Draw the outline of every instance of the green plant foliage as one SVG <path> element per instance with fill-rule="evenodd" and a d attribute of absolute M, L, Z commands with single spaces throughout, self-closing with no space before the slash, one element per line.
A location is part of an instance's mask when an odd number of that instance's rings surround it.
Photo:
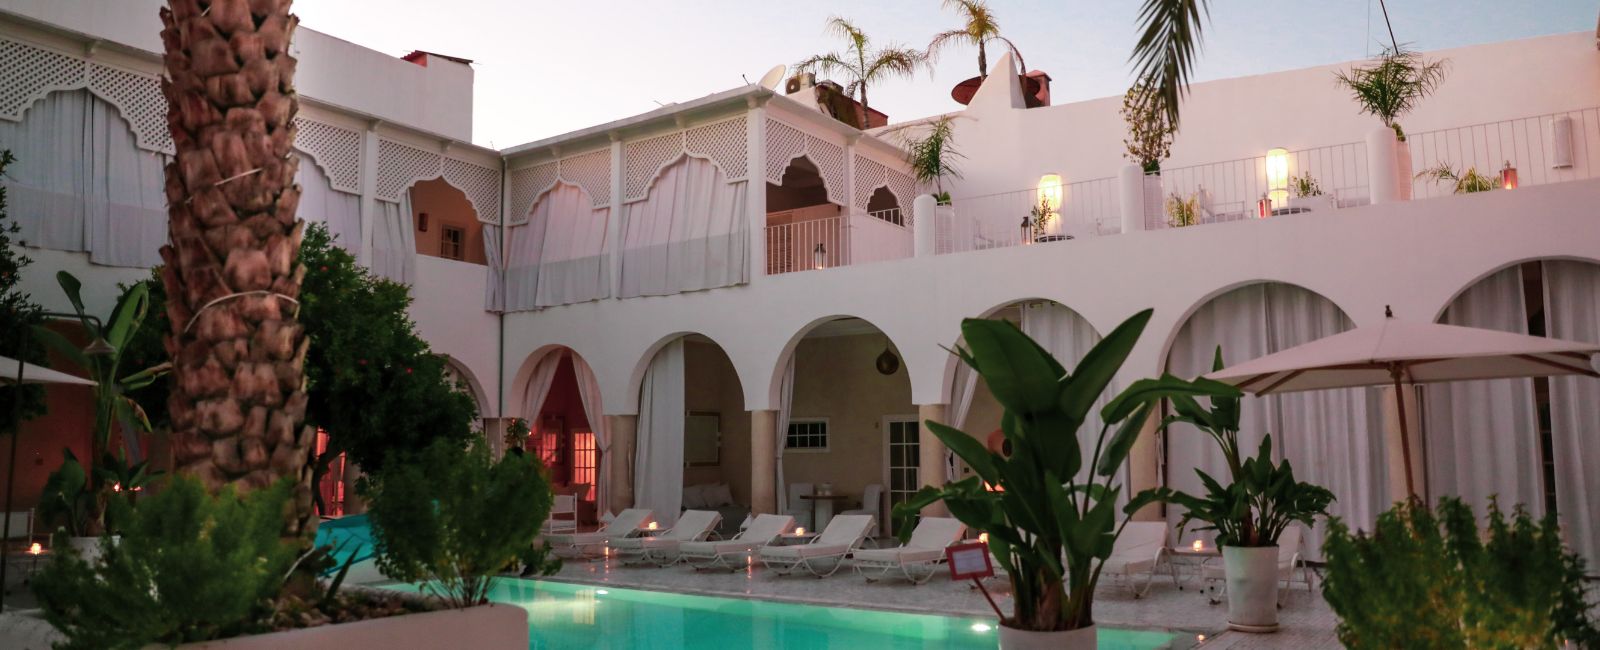
<path fill-rule="evenodd" d="M 1334 73 L 1338 83 L 1349 89 L 1362 112 L 1379 117 L 1385 126 L 1392 128 L 1401 141 L 1405 141 L 1405 134 L 1397 122 L 1398 118 L 1408 113 L 1441 85 L 1447 72 L 1447 61 L 1429 61 L 1416 53 L 1402 49 L 1386 48 L 1372 65 Z"/>
<path fill-rule="evenodd" d="M 1294 197 L 1299 198 L 1313 197 L 1324 195 L 1317 180 L 1307 171 L 1298 176 L 1290 179 L 1291 187 Z"/>
<path fill-rule="evenodd" d="M 466 451 L 450 440 L 439 440 L 413 460 L 391 462 L 364 482 L 363 490 L 369 501 L 369 516 L 379 555 L 378 568 L 387 576 L 400 581 L 424 583 L 422 588 L 460 609 L 486 603 L 493 576 L 512 562 L 523 561 L 546 575 L 560 566 L 546 560 L 546 550 L 533 545 L 554 500 L 543 466 L 530 454 L 510 454 L 494 462 L 483 444 Z"/>
<path fill-rule="evenodd" d="M 1179 123 L 1181 97 L 1186 93 L 1193 66 L 1201 48 L 1203 23 L 1209 12 L 1209 0 L 1144 0 L 1139 13 L 1140 35 L 1131 58 L 1135 65 L 1138 85 L 1148 89 L 1139 99 L 1144 111 L 1161 115 L 1165 122 L 1176 127 Z"/>
<path fill-rule="evenodd" d="M 1583 558 L 1565 550 L 1554 515 L 1537 522 L 1519 505 L 1508 519 L 1491 500 L 1487 530 L 1481 534 L 1473 510 L 1456 498 L 1443 498 L 1435 514 L 1419 501 L 1404 502 L 1379 516 L 1373 532 L 1352 534 L 1343 522 L 1332 519 L 1323 552 L 1327 563 L 1322 593 L 1340 619 L 1337 631 L 1341 642 L 1350 648 L 1559 648 L 1566 640 L 1581 648 L 1600 647 L 1600 633 L 1585 601 Z"/>
<path fill-rule="evenodd" d="M 1166 202 L 1166 210 L 1168 217 L 1168 222 L 1171 227 L 1184 227 L 1196 225 L 1198 221 L 1198 196 L 1194 195 L 1184 198 L 1174 193 L 1169 196 Z"/>
<path fill-rule="evenodd" d="M 1437 182 L 1443 182 L 1452 184 L 1454 194 L 1460 194 L 1482 192 L 1495 190 L 1500 188 L 1500 179 L 1494 176 L 1482 174 L 1476 170 L 1475 166 L 1469 166 L 1464 172 L 1458 171 L 1446 163 L 1441 162 L 1437 166 L 1423 170 L 1414 176 L 1418 179 L 1427 179 Z"/>
<path fill-rule="evenodd" d="M 873 49 L 871 38 L 848 19 L 832 15 L 825 23 L 827 32 L 846 41 L 846 49 L 812 56 L 793 64 L 798 73 L 817 72 L 824 74 L 841 74 L 845 76 L 844 95 L 860 99 L 859 121 L 852 125 L 862 129 L 867 128 L 868 112 L 868 86 L 890 78 L 909 78 L 927 63 L 927 56 L 920 51 L 891 44 L 886 47 Z"/>
<path fill-rule="evenodd" d="M 1199 530 L 1216 530 L 1218 545 L 1238 547 L 1275 547 L 1284 530 L 1297 521 L 1311 527 L 1316 516 L 1326 516 L 1328 506 L 1336 499 L 1328 489 L 1295 480 L 1290 461 L 1274 464 L 1271 458 L 1271 436 L 1265 435 L 1257 456 L 1244 460 L 1239 473 L 1229 485 L 1224 486 L 1203 471 L 1195 470 L 1208 492 L 1203 498 L 1197 498 L 1178 491 L 1162 490 L 1163 498 L 1187 508 L 1179 523 L 1180 535 L 1193 520 L 1208 523 Z"/>
<path fill-rule="evenodd" d="M 313 462 L 318 480 L 339 453 L 348 453 L 350 460 L 368 472 L 379 471 L 390 456 L 405 457 L 416 454 L 441 437 L 462 445 L 472 437 L 477 408 L 471 396 L 453 381 L 444 358 L 434 354 L 419 335 L 407 312 L 412 300 L 407 286 L 374 275 L 337 244 L 324 224 L 309 224 L 299 253 L 307 271 L 302 285 L 300 321 L 311 341 L 305 365 L 308 387 L 307 423 L 329 432 L 329 446 Z M 160 339 L 169 330 L 164 310 L 165 294 L 157 269 L 143 285 L 149 288 L 155 314 L 133 344 L 141 358 L 166 357 Z M 162 383 L 151 386 L 151 395 L 142 401 L 166 403 L 167 387 Z"/>
<path fill-rule="evenodd" d="M 0 355 L 43 366 L 48 365 L 47 350 L 36 341 L 23 342 L 22 336 L 30 331 L 30 327 L 42 322 L 40 315 L 41 308 L 31 300 L 31 296 L 19 289 L 22 269 L 31 264 L 31 260 L 13 243 L 12 236 L 20 230 L 20 225 L 9 219 L 7 208 L 7 187 L 0 183 Z M 19 389 L 9 385 L 0 389 L 0 434 L 9 433 L 14 425 L 13 412 L 19 406 L 13 402 L 21 395 L 20 420 L 25 421 L 44 414 L 46 405 L 44 387 L 37 385 L 28 385 Z M 10 150 L 0 150 L 0 176 L 4 176 L 6 169 L 16 161 Z"/>
<path fill-rule="evenodd" d="M 1017 60 L 1018 67 L 1024 71 L 1028 69 L 1018 49 L 1009 39 L 1001 35 L 999 25 L 992 11 L 984 0 L 944 0 L 943 8 L 954 9 L 962 19 L 962 27 L 936 34 L 928 45 L 925 55 L 930 62 L 935 60 L 942 49 L 956 44 L 976 46 L 978 55 L 979 78 L 987 77 L 987 44 L 998 40 Z"/>
<path fill-rule="evenodd" d="M 1082 456 L 1077 437 L 1098 400 L 1129 354 L 1152 315 L 1148 309 L 1122 323 L 1093 348 L 1071 372 L 1013 324 L 998 320 L 968 319 L 961 324 L 966 346 L 955 353 L 980 374 L 1003 409 L 1002 430 L 1012 452 L 1009 457 L 991 452 L 973 436 L 931 420 L 925 423 L 929 430 L 972 468 L 976 475 L 940 488 L 927 487 L 893 510 L 903 536 L 911 533 L 910 521 L 925 506 L 942 500 L 952 515 L 973 529 L 989 533 L 989 547 L 1011 579 L 1015 603 L 1013 616 L 1002 621 L 1008 627 L 1040 631 L 1071 630 L 1093 625 L 1093 596 L 1101 567 L 1127 520 L 1118 523 L 1116 502 L 1123 487 L 1114 480 L 1159 399 L 1181 396 L 1238 394 L 1233 387 L 1203 379 L 1189 382 L 1171 376 L 1136 381 L 1099 411 L 1099 431 L 1091 457 Z M 1152 501 L 1153 491 L 1134 496 L 1123 511 L 1130 514 Z"/>
<path fill-rule="evenodd" d="M 1040 198 L 1039 202 L 1031 207 L 1029 214 L 1024 217 L 1029 226 L 1033 240 L 1046 234 L 1049 223 L 1057 216 L 1057 209 L 1053 207 L 1048 199 Z"/>
<path fill-rule="evenodd" d="M 101 540 L 102 561 L 92 566 L 69 550 L 59 551 L 35 579 L 33 588 L 47 620 L 67 637 L 66 649 L 133 649 L 152 643 L 174 644 L 220 638 L 250 631 L 271 597 L 277 593 L 294 558 L 294 550 L 278 539 L 288 492 L 284 485 L 238 498 L 229 487 L 212 497 L 196 479 L 180 476 L 133 508 L 119 543 Z"/>
<path fill-rule="evenodd" d="M 1177 128 L 1174 116 L 1167 113 L 1163 103 L 1150 99 L 1157 92 L 1146 82 L 1140 82 L 1127 91 L 1120 111 L 1129 133 L 1124 140 L 1126 150 L 1125 157 L 1139 163 L 1147 174 L 1159 172 L 1161 162 L 1168 157 Z"/>
<path fill-rule="evenodd" d="M 943 190 L 942 181 L 945 176 L 961 180 L 962 176 L 956 164 L 957 160 L 965 158 L 956 148 L 951 116 L 945 115 L 929 123 L 927 131 L 919 137 L 904 137 L 904 143 L 906 160 L 918 182 L 924 185 L 932 184 L 936 187 L 938 195 L 944 195 L 940 203 L 949 203 L 948 194 Z"/>
<path fill-rule="evenodd" d="M 83 466 L 69 449 L 63 448 L 63 463 L 48 477 L 41 494 L 37 514 L 45 529 L 59 529 L 74 537 L 92 536 L 100 533 L 115 534 L 121 532 L 121 522 L 116 515 L 119 511 L 116 506 L 131 503 L 135 495 L 161 473 L 149 469 L 148 462 L 130 463 L 113 454 L 104 455 L 100 464 L 91 471 Z"/>

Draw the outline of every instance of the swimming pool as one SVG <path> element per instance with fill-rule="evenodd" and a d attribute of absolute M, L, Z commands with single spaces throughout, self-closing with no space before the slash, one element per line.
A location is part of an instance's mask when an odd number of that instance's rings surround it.
<path fill-rule="evenodd" d="M 686 649 L 734 650 L 743 648 L 917 650 L 991 650 L 998 645 L 992 619 L 974 616 L 953 617 L 783 603 L 760 600 L 716 597 L 544 581 L 506 579 L 498 582 L 489 597 L 494 601 L 517 605 L 529 611 L 530 650 L 617 649 L 667 650 Z M 1173 647 L 1178 635 L 1161 632 L 1102 629 L 1099 634 L 1100 649 L 1137 650 Z"/>

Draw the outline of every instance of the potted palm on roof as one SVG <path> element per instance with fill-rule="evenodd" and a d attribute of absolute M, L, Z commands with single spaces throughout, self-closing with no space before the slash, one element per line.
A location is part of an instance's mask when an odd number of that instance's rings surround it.
<path fill-rule="evenodd" d="M 1397 120 L 1411 111 L 1426 97 L 1436 90 L 1446 75 L 1446 60 L 1428 61 L 1418 53 L 1397 46 L 1386 49 L 1371 65 L 1354 67 L 1349 71 L 1335 72 L 1339 84 L 1349 89 L 1362 112 L 1379 117 L 1385 128 L 1368 135 L 1369 157 L 1393 148 L 1397 159 L 1396 183 L 1397 199 L 1410 199 L 1412 175 L 1411 156 L 1404 131 Z M 1388 167 L 1373 166 L 1374 170 Z"/>
<path fill-rule="evenodd" d="M 991 451 L 974 436 L 930 420 L 928 429 L 973 469 L 975 476 L 940 487 L 925 487 L 905 503 L 896 506 L 893 515 L 906 524 L 923 507 L 942 500 L 952 515 L 970 527 L 988 533 L 989 549 L 1009 576 L 1014 596 L 1014 613 L 1001 619 L 1001 648 L 1093 648 L 1097 644 L 1092 602 L 1100 572 L 1128 518 L 1118 516 L 1117 501 L 1124 488 L 1115 478 L 1159 399 L 1181 396 L 1238 395 L 1235 388 L 1207 380 L 1185 381 L 1171 376 L 1136 381 L 1099 411 L 1093 455 L 1084 458 L 1076 436 L 1093 415 L 1091 408 L 1121 367 L 1150 319 L 1150 309 L 1128 318 L 1095 346 L 1071 372 L 1010 322 L 969 318 L 961 324 L 966 347 L 955 352 L 982 377 L 1003 409 L 1002 432 L 1011 449 L 1008 455 Z M 1132 497 L 1122 512 L 1131 513 L 1161 496 L 1150 489 Z M 913 527 L 900 525 L 903 536 Z"/>

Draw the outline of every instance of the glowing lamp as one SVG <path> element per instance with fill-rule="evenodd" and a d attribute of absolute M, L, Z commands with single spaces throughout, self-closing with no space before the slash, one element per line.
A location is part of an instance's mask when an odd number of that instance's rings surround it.
<path fill-rule="evenodd" d="M 1274 148 L 1269 150 L 1266 156 L 1266 172 L 1268 192 L 1268 197 L 1275 205 L 1286 205 L 1288 197 L 1289 165 L 1289 156 L 1287 150 L 1283 148 Z"/>
<path fill-rule="evenodd" d="M 981 543 L 987 544 L 989 535 L 985 532 L 979 534 L 978 541 Z"/>
<path fill-rule="evenodd" d="M 1037 203 L 1048 208 L 1052 212 L 1059 210 L 1062 202 L 1063 192 L 1063 186 L 1061 176 L 1052 173 L 1043 175 L 1040 180 L 1037 191 Z"/>
<path fill-rule="evenodd" d="M 814 268 L 817 269 L 821 269 L 825 268 L 827 251 L 822 243 L 818 243 L 814 248 L 813 254 Z"/>
<path fill-rule="evenodd" d="M 1518 185 L 1518 176 L 1517 169 L 1510 164 L 1507 160 L 1500 173 L 1502 189 L 1516 189 Z"/>
<path fill-rule="evenodd" d="M 794 534 L 798 536 L 805 535 L 806 531 L 804 527 L 798 527 L 798 525 L 795 529 Z"/>
<path fill-rule="evenodd" d="M 1204 544 L 1202 540 L 1197 539 L 1192 542 L 1192 549 L 1197 552 L 1203 551 L 1204 547 Z"/>
<path fill-rule="evenodd" d="M 33 542 L 28 549 L 28 553 L 35 556 L 40 555 L 44 552 L 41 544 L 37 542 Z"/>
<path fill-rule="evenodd" d="M 647 524 L 647 529 L 653 531 L 658 530 L 658 523 L 653 521 Z"/>

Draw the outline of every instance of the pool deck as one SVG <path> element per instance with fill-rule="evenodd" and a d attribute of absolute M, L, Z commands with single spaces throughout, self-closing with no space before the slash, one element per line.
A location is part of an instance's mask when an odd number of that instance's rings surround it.
<path fill-rule="evenodd" d="M 735 572 L 697 572 L 682 565 L 664 568 L 622 566 L 615 561 L 568 561 L 551 580 L 710 595 L 768 599 L 830 606 L 871 608 L 928 613 L 994 615 L 981 593 L 968 582 L 953 583 L 943 571 L 920 587 L 898 580 L 869 583 L 846 567 L 830 578 L 780 576 L 759 566 Z M 1340 648 L 1334 630 L 1337 620 L 1319 593 L 1308 592 L 1303 584 L 1296 585 L 1285 598 L 1280 614 L 1280 631 L 1273 634 L 1245 634 L 1226 630 L 1226 604 L 1211 605 L 1194 583 L 1179 591 L 1164 572 L 1143 598 L 1135 599 L 1127 587 L 1103 578 L 1094 604 L 1097 623 L 1113 627 L 1164 630 L 1204 636 L 1204 648 Z M 1000 607 L 1009 612 L 1011 601 L 1007 594 L 994 593 Z M 986 584 L 1004 589 L 1003 581 L 997 579 Z"/>

